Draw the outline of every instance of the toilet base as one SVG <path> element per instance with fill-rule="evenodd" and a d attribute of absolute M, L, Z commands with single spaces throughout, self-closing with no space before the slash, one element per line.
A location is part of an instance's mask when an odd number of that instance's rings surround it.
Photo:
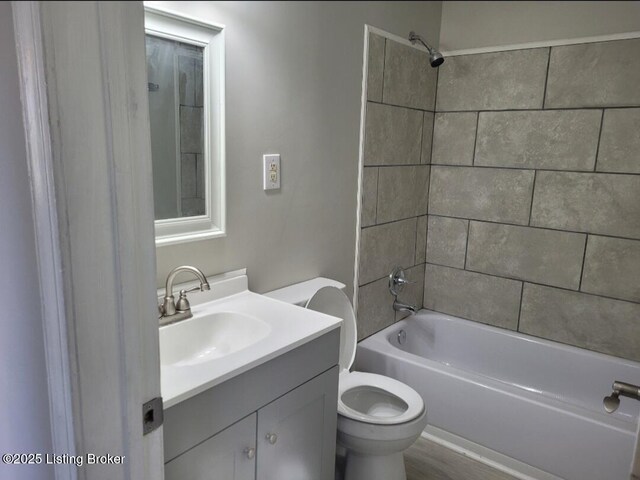
<path fill-rule="evenodd" d="M 403 455 L 402 451 L 386 455 L 364 455 L 352 452 L 347 452 L 344 480 L 406 480 L 406 474 Z"/>

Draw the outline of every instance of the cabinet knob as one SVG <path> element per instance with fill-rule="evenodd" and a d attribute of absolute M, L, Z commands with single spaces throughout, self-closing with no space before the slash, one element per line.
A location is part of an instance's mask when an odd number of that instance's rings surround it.
<path fill-rule="evenodd" d="M 253 459 L 255 456 L 255 448 L 248 447 L 244 449 L 244 452 L 247 458 L 249 459 Z"/>
<path fill-rule="evenodd" d="M 277 439 L 277 435 L 273 433 L 271 433 L 266 435 L 266 438 L 269 443 L 273 445 L 274 444 L 276 443 Z"/>

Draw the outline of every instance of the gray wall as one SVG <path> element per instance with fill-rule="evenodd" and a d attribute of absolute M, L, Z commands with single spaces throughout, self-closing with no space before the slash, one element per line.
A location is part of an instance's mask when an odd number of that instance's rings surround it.
<path fill-rule="evenodd" d="M 363 338 L 393 323 L 402 316 L 392 310 L 393 299 L 388 288 L 388 275 L 395 266 L 402 265 L 409 280 L 414 282 L 400 296 L 398 300 L 422 306 L 430 164 L 437 71 L 430 66 L 427 53 L 395 41 L 371 33 L 369 48 L 367 103 L 365 134 L 362 204 L 358 285 L 358 338 Z"/>
<path fill-rule="evenodd" d="M 361 98 L 363 35 L 365 22 L 405 37 L 412 28 L 423 33 L 433 43 L 439 38 L 441 2 L 162 2 L 169 8 L 197 17 L 226 25 L 226 93 L 228 234 L 226 238 L 159 248 L 157 252 L 159 286 L 171 268 L 184 263 L 200 266 L 208 275 L 248 266 L 251 290 L 262 292 L 320 275 L 336 278 L 351 287 L 354 265 L 359 133 Z M 263 153 L 280 153 L 282 157 L 282 189 L 267 194 L 262 189 L 261 161 Z"/>
<path fill-rule="evenodd" d="M 640 39 L 451 57 L 439 70 L 433 144 L 427 241 L 424 304 L 426 308 L 621 357 L 640 360 L 640 282 L 640 107 L 640 76 Z"/>
<path fill-rule="evenodd" d="M 47 379 L 40 305 L 31 200 L 24 139 L 11 7 L 11 2 L 0 2 L 0 105 L 0 163 L 2 170 L 0 177 L 0 224 L 4 226 L 0 242 L 0 263 L 2 270 L 0 277 L 0 291 L 10 293 L 3 303 L 0 318 L 0 426 L 0 453 L 51 452 L 51 439 Z M 53 478 L 52 466 L 10 466 L 0 462 L 0 478 L 43 479 Z"/>
<path fill-rule="evenodd" d="M 440 45 L 443 50 L 454 50 L 519 44 L 533 42 L 541 42 L 622 33 L 640 30 L 640 2 L 636 1 L 447 1 L 443 3 Z"/>

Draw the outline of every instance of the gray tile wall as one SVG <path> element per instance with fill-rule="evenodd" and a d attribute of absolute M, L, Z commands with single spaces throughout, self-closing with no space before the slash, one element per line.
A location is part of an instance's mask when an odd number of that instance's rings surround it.
<path fill-rule="evenodd" d="M 640 360 L 640 107 L 640 65 L 640 39 L 450 57 L 439 70 L 430 175 L 423 303 L 426 308 L 621 357 Z"/>
<path fill-rule="evenodd" d="M 181 183 L 181 213 L 182 217 L 202 215 L 206 213 L 205 203 L 204 176 L 204 161 L 203 152 L 204 148 L 203 115 L 202 54 L 201 49 L 180 43 L 178 57 L 178 69 L 180 112 L 180 141 L 181 163 L 180 167 Z"/>
<path fill-rule="evenodd" d="M 408 278 L 412 283 L 402 293 L 400 300 L 421 307 L 424 290 L 427 233 L 427 219 L 434 119 L 435 92 L 437 73 L 429 64 L 428 55 L 421 51 L 371 33 L 369 40 L 369 51 L 367 81 L 367 107 L 365 127 L 364 166 L 362 181 L 361 228 L 359 251 L 358 326 L 358 339 L 367 337 L 403 317 L 392 310 L 393 298 L 388 289 L 388 275 L 395 266 L 402 265 Z"/>

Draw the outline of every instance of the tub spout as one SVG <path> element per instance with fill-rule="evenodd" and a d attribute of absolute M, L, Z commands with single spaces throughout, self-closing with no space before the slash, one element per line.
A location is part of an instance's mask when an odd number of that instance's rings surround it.
<path fill-rule="evenodd" d="M 393 305 L 393 309 L 398 312 L 407 312 L 411 314 L 411 315 L 415 314 L 417 308 L 413 305 L 407 304 L 400 302 L 396 298 L 394 301 Z"/>
<path fill-rule="evenodd" d="M 608 413 L 612 413 L 616 411 L 620 404 L 619 396 L 624 396 L 638 400 L 640 400 L 640 386 L 630 384 L 623 382 L 615 381 L 612 386 L 613 391 L 611 395 L 604 398 L 603 403 L 605 409 Z"/>

